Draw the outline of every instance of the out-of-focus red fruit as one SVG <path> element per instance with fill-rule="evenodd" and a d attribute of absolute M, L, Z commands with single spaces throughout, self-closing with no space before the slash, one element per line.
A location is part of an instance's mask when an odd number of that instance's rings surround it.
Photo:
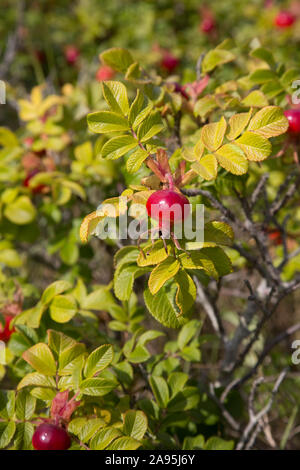
<path fill-rule="evenodd" d="M 115 72 L 110 66 L 104 65 L 102 66 L 100 66 L 96 73 L 96 80 L 101 81 L 110 80 L 115 77 Z"/>
<path fill-rule="evenodd" d="M 46 59 L 46 55 L 44 51 L 40 50 L 36 50 L 35 52 L 34 50 L 34 54 L 36 58 L 40 63 L 44 63 Z"/>
<path fill-rule="evenodd" d="M 29 148 L 31 147 L 34 141 L 34 138 L 32 137 L 26 137 L 23 142 L 24 142 L 24 145 Z"/>
<path fill-rule="evenodd" d="M 23 186 L 30 188 L 32 192 L 36 194 L 39 193 L 43 192 L 44 188 L 46 188 L 46 186 L 42 184 L 38 185 L 34 187 L 30 187 L 30 181 L 34 176 L 40 172 L 38 169 L 33 169 L 35 170 L 30 171 L 27 175 L 23 182 Z"/>
<path fill-rule="evenodd" d="M 5 315 L 5 324 L 0 323 L 0 341 L 9 342 L 7 341 L 11 338 L 10 337 L 15 330 L 14 328 L 10 329 L 10 324 L 14 317 L 12 316 L 7 315 L 6 317 Z"/>
<path fill-rule="evenodd" d="M 179 64 L 179 59 L 169 52 L 165 52 L 162 58 L 161 62 L 161 66 L 165 69 L 170 73 L 174 71 Z"/>
<path fill-rule="evenodd" d="M 215 29 L 216 25 L 214 18 L 210 16 L 209 16 L 205 18 L 204 18 L 200 25 L 200 29 L 202 32 L 207 34 L 212 32 Z"/>
<path fill-rule="evenodd" d="M 177 192 L 173 190 L 159 190 L 151 194 L 147 201 L 146 206 L 147 212 L 150 217 L 158 221 L 160 227 L 169 226 L 179 221 L 183 221 L 190 212 L 190 205 L 188 199 L 181 193 Z"/>
<path fill-rule="evenodd" d="M 77 61 L 79 57 L 80 53 L 78 48 L 76 46 L 72 45 L 67 45 L 64 51 L 64 53 L 65 57 L 68 63 L 72 65 L 74 65 Z"/>
<path fill-rule="evenodd" d="M 300 109 L 291 109 L 284 111 L 284 115 L 285 115 L 289 122 L 289 125 L 288 132 L 293 135 L 300 135 Z"/>
<path fill-rule="evenodd" d="M 277 246 L 282 244 L 282 236 L 280 231 L 275 229 L 269 229 L 268 231 L 268 235 L 269 241 L 273 243 L 273 244 Z"/>
<path fill-rule="evenodd" d="M 283 10 L 279 12 L 275 19 L 275 25 L 280 28 L 287 28 L 293 25 L 295 21 L 295 17 L 292 13 L 288 11 Z"/>
<path fill-rule="evenodd" d="M 177 82 L 175 82 L 173 83 L 174 87 L 174 91 L 177 93 L 180 93 L 185 99 L 189 99 L 189 97 L 185 90 L 184 89 L 182 85 Z"/>
<path fill-rule="evenodd" d="M 33 435 L 32 440 L 33 447 L 37 450 L 67 450 L 71 444 L 71 440 L 69 435 L 65 429 L 59 426 L 53 424 L 45 423 L 38 426 Z"/>

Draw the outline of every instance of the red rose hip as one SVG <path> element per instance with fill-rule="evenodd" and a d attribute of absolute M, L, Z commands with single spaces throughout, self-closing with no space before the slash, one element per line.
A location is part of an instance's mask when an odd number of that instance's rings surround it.
<path fill-rule="evenodd" d="M 33 447 L 37 450 L 66 450 L 70 447 L 71 443 L 70 437 L 66 430 L 59 426 L 53 424 L 45 423 L 38 426 L 33 435 L 32 440 Z"/>
<path fill-rule="evenodd" d="M 206 17 L 208 18 L 204 18 L 200 26 L 201 31 L 206 34 L 212 32 L 215 28 L 215 22 L 213 18 L 211 17 Z"/>
<path fill-rule="evenodd" d="M 96 73 L 96 79 L 101 82 L 101 81 L 110 80 L 115 76 L 115 71 L 109 66 L 104 65 L 100 67 L 99 68 Z"/>
<path fill-rule="evenodd" d="M 67 45 L 64 51 L 65 58 L 69 64 L 74 65 L 77 61 L 79 57 L 80 53 L 77 47 L 72 45 Z"/>
<path fill-rule="evenodd" d="M 159 226 L 170 225 L 177 222 L 182 221 L 187 217 L 190 211 L 190 205 L 188 199 L 182 194 L 178 192 L 171 190 L 158 190 L 149 197 L 147 201 L 146 207 L 148 215 L 155 220 L 159 221 Z"/>
<path fill-rule="evenodd" d="M 293 135 L 300 135 L 300 109 L 292 109 L 284 111 L 284 115 L 285 115 L 289 122 L 289 125 L 288 132 Z"/>
<path fill-rule="evenodd" d="M 161 64 L 161 66 L 169 72 L 173 72 L 175 68 L 179 65 L 179 59 L 172 54 L 168 52 L 165 52 L 162 59 Z"/>
<path fill-rule="evenodd" d="M 9 315 L 5 316 L 5 324 L 0 323 L 0 341 L 8 342 L 10 338 L 10 337 L 15 330 L 14 328 L 10 329 L 10 324 L 14 317 Z"/>
<path fill-rule="evenodd" d="M 280 28 L 287 28 L 293 25 L 295 21 L 295 17 L 294 16 L 291 12 L 283 10 L 279 12 L 275 19 L 275 25 Z"/>

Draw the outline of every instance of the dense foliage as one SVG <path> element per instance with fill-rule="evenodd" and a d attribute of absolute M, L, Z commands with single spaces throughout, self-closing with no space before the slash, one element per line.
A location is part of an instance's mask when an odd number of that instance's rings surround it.
<path fill-rule="evenodd" d="M 300 117 L 296 82 L 300 79 L 299 59 L 300 3 L 278 5 L 274 2 L 212 1 L 208 5 L 196 0 L 112 1 L 80 0 L 70 7 L 69 1 L 47 2 L 8 1 L 0 25 L 0 77 L 6 84 L 6 104 L 0 105 L 3 125 L 0 129 L 0 345 L 0 447 L 4 449 L 43 449 L 43 435 L 48 433 L 48 448 L 132 450 L 137 449 L 295 449 L 299 443 L 299 373 L 292 357 L 292 344 L 300 327 L 297 299 L 300 276 L 299 144 Z M 152 203 L 162 200 L 188 201 L 195 226 L 199 221 L 198 204 L 204 205 L 204 242 L 176 236 L 176 230 L 167 233 L 161 219 L 152 212 Z M 137 228 L 142 220 L 136 205 L 158 222 L 155 241 L 141 237 L 124 239 L 115 236 L 111 227 L 120 229 L 124 215 Z"/>

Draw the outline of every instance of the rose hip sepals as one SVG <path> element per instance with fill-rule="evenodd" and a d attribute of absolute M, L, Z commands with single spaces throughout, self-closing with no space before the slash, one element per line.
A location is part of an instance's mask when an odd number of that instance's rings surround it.
<path fill-rule="evenodd" d="M 50 412 L 51 420 L 57 424 L 61 422 L 65 423 L 69 422 L 72 414 L 79 405 L 80 407 L 80 401 L 76 401 L 76 396 L 74 395 L 70 400 L 68 399 L 69 395 L 69 391 L 67 390 L 62 392 L 58 392 L 54 399 L 52 401 Z"/>

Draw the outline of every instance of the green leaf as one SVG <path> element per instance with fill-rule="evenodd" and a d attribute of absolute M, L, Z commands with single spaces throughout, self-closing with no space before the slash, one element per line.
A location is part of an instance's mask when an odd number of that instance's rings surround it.
<path fill-rule="evenodd" d="M 229 172 L 237 175 L 241 175 L 246 173 L 248 168 L 248 162 L 242 150 L 237 145 L 231 144 L 226 144 L 219 148 L 215 154 L 215 155 L 220 165 Z"/>
<path fill-rule="evenodd" d="M 43 343 L 38 343 L 23 353 L 22 358 L 27 362 L 38 372 L 44 375 L 56 375 L 56 366 L 54 358 L 51 351 L 47 345 Z"/>
<path fill-rule="evenodd" d="M 18 419 L 23 420 L 30 420 L 34 413 L 36 405 L 36 399 L 25 390 L 21 390 L 17 395 L 16 404 L 16 415 Z"/>
<path fill-rule="evenodd" d="M 49 285 L 43 293 L 42 297 L 41 298 L 41 303 L 46 305 L 50 303 L 54 297 L 72 288 L 72 284 L 70 282 L 62 280 L 58 280 L 60 281 L 56 281 Z"/>
<path fill-rule="evenodd" d="M 175 395 L 183 390 L 187 381 L 188 381 L 189 377 L 186 373 L 180 372 L 174 372 L 169 376 L 168 381 L 169 387 L 171 391 L 171 397 L 172 399 Z"/>
<path fill-rule="evenodd" d="M 34 428 L 32 424 L 29 422 L 24 422 L 26 423 L 21 423 L 17 425 L 17 428 L 14 440 L 14 448 L 17 450 L 25 450 L 32 449 L 32 437 L 34 432 Z"/>
<path fill-rule="evenodd" d="M 202 324 L 200 321 L 196 320 L 191 320 L 185 325 L 183 327 L 180 332 L 178 336 L 178 347 L 182 350 L 196 334 L 198 331 L 198 334 Z"/>
<path fill-rule="evenodd" d="M 194 112 L 195 116 L 199 116 L 203 119 L 208 115 L 215 109 L 219 107 L 214 96 L 210 95 L 206 95 L 206 96 L 202 98 L 197 101 L 194 107 Z"/>
<path fill-rule="evenodd" d="M 127 119 L 118 114 L 114 112 L 106 111 L 100 111 L 88 114 L 87 119 L 89 129 L 93 132 L 98 133 L 108 133 L 124 131 L 128 131 L 129 127 Z"/>
<path fill-rule="evenodd" d="M 262 84 L 269 81 L 278 79 L 276 73 L 271 70 L 267 69 L 259 69 L 250 74 L 249 79 L 255 84 Z"/>
<path fill-rule="evenodd" d="M 106 423 L 103 419 L 99 418 L 96 418 L 92 419 L 88 419 L 85 423 L 81 425 L 78 434 L 78 436 L 81 442 L 85 443 L 89 441 L 101 428 L 106 427 Z"/>
<path fill-rule="evenodd" d="M 126 72 L 128 68 L 134 61 L 129 51 L 123 48 L 112 48 L 107 50 L 100 54 L 100 58 L 103 62 L 111 67 L 115 70 L 121 72 Z"/>
<path fill-rule="evenodd" d="M 288 127 L 288 119 L 284 116 L 282 108 L 275 106 L 269 106 L 257 112 L 250 122 L 248 127 L 248 131 L 254 131 L 262 136 L 266 138 L 273 137 L 277 136 L 287 131 Z"/>
<path fill-rule="evenodd" d="M 144 107 L 145 98 L 141 91 L 138 88 L 136 96 L 130 107 L 128 119 L 131 126 L 133 125 L 137 117 Z M 150 106 L 149 111 L 150 113 L 151 108 Z"/>
<path fill-rule="evenodd" d="M 215 123 L 211 123 L 204 126 L 201 131 L 201 139 L 203 143 L 208 150 L 213 151 L 217 150 L 222 144 L 225 134 L 227 125 L 223 116 L 220 121 Z"/>
<path fill-rule="evenodd" d="M 267 139 L 261 135 L 256 134 L 253 132 L 246 132 L 234 142 L 239 145 L 246 155 L 250 161 L 261 161 L 267 158 L 271 153 L 272 148 L 271 144 L 268 139 Z"/>
<path fill-rule="evenodd" d="M 214 242 L 223 245 L 228 246 L 232 245 L 234 238 L 234 234 L 233 230 L 231 226 L 224 222 L 216 221 L 212 221 L 205 224 L 204 231 L 205 242 Z"/>
<path fill-rule="evenodd" d="M 102 450 L 104 449 L 112 442 L 117 438 L 121 436 L 122 436 L 122 434 L 118 429 L 111 427 L 109 427 L 98 432 L 92 439 L 90 443 L 90 448 L 93 450 Z"/>
<path fill-rule="evenodd" d="M 162 262 L 163 261 L 169 256 L 171 248 L 169 244 L 168 249 L 168 253 L 166 253 L 163 242 L 160 238 L 159 240 L 155 241 L 155 242 L 152 248 L 151 244 L 147 244 L 144 248 L 145 257 L 140 251 L 137 260 L 137 264 L 142 267 L 144 266 L 148 266 L 155 265 Z M 147 249 L 150 248 L 149 250 Z"/>
<path fill-rule="evenodd" d="M 130 436 L 138 440 L 142 440 L 148 426 L 147 416 L 141 411 L 129 410 L 123 415 L 123 420 L 124 422 L 123 427 L 123 431 L 126 436 Z"/>
<path fill-rule="evenodd" d="M 102 148 L 101 152 L 101 156 L 108 159 L 113 160 L 117 159 L 121 157 L 131 150 L 137 147 L 137 142 L 132 136 L 128 135 L 121 136 L 115 137 L 109 140 Z"/>
<path fill-rule="evenodd" d="M 12 439 L 14 435 L 16 430 L 16 426 L 15 422 L 11 421 L 9 422 L 0 422 L 0 448 L 2 449 L 8 446 Z"/>
<path fill-rule="evenodd" d="M 117 387 L 117 382 L 114 381 L 109 379 L 104 378 L 100 378 L 96 377 L 98 378 L 90 378 L 83 380 L 81 384 L 80 385 L 80 389 L 83 394 L 91 396 L 103 396 L 109 393 Z"/>
<path fill-rule="evenodd" d="M 112 111 L 123 114 L 126 117 L 129 112 L 129 106 L 127 94 L 127 90 L 124 84 L 120 82 L 116 81 L 102 81 L 102 87 L 103 95 L 106 101 L 110 107 Z"/>
<path fill-rule="evenodd" d="M 192 169 L 204 179 L 208 181 L 215 179 L 217 176 L 218 167 L 218 163 L 216 157 L 212 154 L 208 154 L 201 157 L 199 161 L 194 162 L 191 166 Z"/>
<path fill-rule="evenodd" d="M 149 271 L 145 268 L 140 268 L 135 265 L 128 265 L 130 266 L 125 265 L 115 271 L 114 280 L 114 290 L 116 297 L 120 300 L 129 300 L 132 293 L 133 287 L 134 279 Z"/>
<path fill-rule="evenodd" d="M 159 376 L 152 375 L 149 379 L 149 383 L 153 392 L 154 395 L 157 402 L 161 408 L 166 408 L 170 399 L 169 390 L 167 383 L 162 377 L 157 377 Z"/>
<path fill-rule="evenodd" d="M 165 326 L 172 328 L 178 328 L 183 325 L 187 321 L 185 317 L 178 316 L 178 308 L 175 301 L 175 297 L 177 292 L 177 286 L 178 285 L 174 284 L 173 288 L 162 288 L 156 295 L 152 295 L 149 289 L 146 289 L 144 293 L 144 298 L 146 306 L 149 311 L 156 320 Z"/>
<path fill-rule="evenodd" d="M 136 131 L 142 122 L 146 119 L 153 109 L 153 105 L 151 103 L 148 105 L 140 111 L 138 115 L 136 116 L 132 125 L 133 130 Z"/>
<path fill-rule="evenodd" d="M 247 107 L 256 107 L 261 108 L 267 106 L 268 106 L 268 101 L 264 94 L 259 90 L 255 90 L 251 92 L 242 100 L 241 104 Z"/>
<path fill-rule="evenodd" d="M 81 304 L 81 308 L 88 310 L 107 310 L 110 306 L 115 304 L 114 299 L 111 293 L 107 288 L 107 286 L 103 286 L 98 288 L 87 296 L 86 297 Z"/>
<path fill-rule="evenodd" d="M 35 373 L 30 373 L 25 376 L 19 383 L 17 389 L 19 390 L 22 388 L 29 386 L 33 386 L 51 388 L 55 388 L 56 384 L 55 385 L 55 381 L 52 377 L 46 376 L 37 372 L 33 372 Z"/>
<path fill-rule="evenodd" d="M 163 123 L 162 122 L 160 114 L 158 111 L 154 111 L 149 114 L 146 118 L 140 125 L 138 129 L 137 134 L 138 139 L 142 142 L 146 142 L 151 139 L 154 135 L 158 134 L 164 127 Z"/>
<path fill-rule="evenodd" d="M 141 363 L 146 361 L 151 357 L 149 352 L 146 347 L 145 347 L 141 345 L 137 345 L 135 349 L 126 356 L 128 361 L 132 363 Z"/>
<path fill-rule="evenodd" d="M 34 206 L 28 196 L 20 196 L 13 202 L 5 207 L 4 212 L 5 217 L 11 222 L 18 225 L 23 225 L 31 223 L 35 219 L 36 215 L 36 210 Z"/>
<path fill-rule="evenodd" d="M 59 356 L 59 367 L 58 371 L 60 376 L 67 375 L 72 375 L 76 371 L 82 370 L 85 353 L 85 345 L 80 343 L 76 343 L 68 348 L 62 351 Z"/>
<path fill-rule="evenodd" d="M 109 366 L 113 359 L 113 350 L 112 346 L 108 344 L 109 345 L 103 345 L 98 348 L 91 353 L 88 358 L 86 364 L 84 373 L 86 377 L 92 377 L 104 369 Z"/>
<path fill-rule="evenodd" d="M 128 172 L 131 173 L 136 173 L 140 168 L 142 164 L 149 155 L 149 153 L 145 150 L 143 148 L 137 147 L 137 148 L 129 157 L 126 163 L 126 167 Z"/>
<path fill-rule="evenodd" d="M 149 289 L 152 294 L 156 294 L 167 281 L 175 276 L 178 271 L 180 267 L 180 262 L 175 258 L 170 256 L 163 261 L 153 269 L 150 275 L 148 283 Z"/>
<path fill-rule="evenodd" d="M 215 49 L 210 51 L 206 54 L 202 63 L 202 69 L 203 73 L 206 73 L 211 71 L 216 67 L 222 65 L 231 61 L 235 59 L 235 55 L 231 52 L 227 50 L 223 49 Z"/>
<path fill-rule="evenodd" d="M 175 300 L 180 312 L 182 315 L 189 311 L 194 304 L 196 297 L 196 287 L 191 277 L 184 271 L 180 270 L 175 277 L 175 281 L 178 287 L 176 295 Z"/>
<path fill-rule="evenodd" d="M 205 444 L 204 450 L 233 450 L 234 448 L 234 442 L 233 440 L 229 441 L 226 441 L 216 436 L 214 436 L 209 438 Z"/>
<path fill-rule="evenodd" d="M 139 447 L 141 446 L 141 442 L 138 441 L 131 437 L 122 437 L 114 440 L 106 449 L 107 450 L 135 450 Z"/>
<path fill-rule="evenodd" d="M 250 56 L 257 58 L 265 62 L 271 67 L 272 67 L 276 64 L 275 63 L 272 53 L 266 49 L 260 47 L 256 49 L 252 51 L 251 50 Z"/>
<path fill-rule="evenodd" d="M 59 323 L 65 323 L 69 321 L 76 315 L 77 311 L 77 303 L 72 295 L 57 295 L 53 300 L 50 306 L 50 315 L 53 320 Z"/>
<path fill-rule="evenodd" d="M 12 418 L 14 418 L 13 417 L 15 413 L 15 392 L 13 391 L 6 391 L 0 390 L 0 417 L 8 420 Z"/>
<path fill-rule="evenodd" d="M 227 137 L 229 140 L 233 140 L 237 138 L 243 131 L 249 122 L 251 115 L 251 109 L 249 112 L 245 113 L 240 113 L 233 115 L 229 120 L 230 131 L 227 133 Z"/>

